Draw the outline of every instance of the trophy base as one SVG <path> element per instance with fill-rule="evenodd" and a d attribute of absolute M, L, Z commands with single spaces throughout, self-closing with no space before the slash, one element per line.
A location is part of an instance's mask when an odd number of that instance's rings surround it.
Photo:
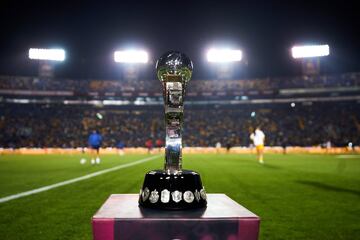
<path fill-rule="evenodd" d="M 153 170 L 146 174 L 143 186 L 140 192 L 139 201 L 139 205 L 146 208 L 151 208 L 173 210 L 180 210 L 206 207 L 207 201 L 206 193 L 201 181 L 200 175 L 196 172 L 188 170 L 184 170 L 176 174 L 169 174 L 162 170 Z"/>

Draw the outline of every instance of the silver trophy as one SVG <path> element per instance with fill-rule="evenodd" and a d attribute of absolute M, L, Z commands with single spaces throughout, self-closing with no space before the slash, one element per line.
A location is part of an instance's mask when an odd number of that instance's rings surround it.
<path fill-rule="evenodd" d="M 184 209 L 205 207 L 207 203 L 205 190 L 202 184 L 200 176 L 197 172 L 189 170 L 182 170 L 182 135 L 185 89 L 192 75 L 193 65 L 190 59 L 185 54 L 178 52 L 172 51 L 166 53 L 159 58 L 156 65 L 157 75 L 163 86 L 163 93 L 165 112 L 166 140 L 165 153 L 165 163 L 164 170 L 154 170 L 147 173 L 140 193 L 139 202 L 140 206 L 145 207 L 164 209 Z"/>

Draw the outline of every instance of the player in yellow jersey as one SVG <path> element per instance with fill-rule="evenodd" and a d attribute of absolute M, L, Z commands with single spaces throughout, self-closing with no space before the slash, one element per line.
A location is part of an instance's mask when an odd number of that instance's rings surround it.
<path fill-rule="evenodd" d="M 264 150 L 265 134 L 261 131 L 260 127 L 257 127 L 255 131 L 255 132 L 250 135 L 250 138 L 253 142 L 256 148 L 257 154 L 257 158 L 260 164 L 264 164 L 264 158 L 263 160 Z"/>

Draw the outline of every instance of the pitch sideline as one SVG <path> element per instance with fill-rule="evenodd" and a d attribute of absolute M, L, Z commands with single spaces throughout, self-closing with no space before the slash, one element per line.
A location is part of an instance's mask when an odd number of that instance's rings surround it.
<path fill-rule="evenodd" d="M 336 158 L 343 158 L 347 159 L 352 158 L 360 158 L 360 155 L 337 155 Z"/>
<path fill-rule="evenodd" d="M 127 168 L 133 166 L 152 160 L 160 156 L 161 155 L 158 155 L 154 156 L 138 160 L 137 161 L 124 164 L 110 168 L 102 170 L 89 174 L 83 176 L 68 180 L 53 184 L 35 189 L 8 196 L 6 197 L 0 198 L 0 203 L 8 202 L 9 201 L 27 196 L 39 193 L 46 191 L 66 185 L 81 181 L 95 177 L 104 174 L 115 171 L 121 169 Z"/>

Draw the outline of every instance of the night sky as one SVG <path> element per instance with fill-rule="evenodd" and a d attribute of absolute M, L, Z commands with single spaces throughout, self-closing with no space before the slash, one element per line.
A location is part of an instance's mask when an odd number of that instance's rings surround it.
<path fill-rule="evenodd" d="M 236 1 L 232 2 L 224 1 L 119 1 L 113 3 L 102 1 L 67 2 L 48 1 L 44 2 L 34 1 L 0 1 L 1 32 L 0 43 L 0 74 L 37 75 L 37 63 L 27 59 L 28 47 L 61 47 L 67 50 L 67 60 L 56 65 L 56 74 L 60 77 L 114 79 L 119 78 L 119 66 L 113 62 L 113 50 L 129 47 L 141 47 L 148 50 L 153 61 L 168 50 L 180 50 L 187 54 L 194 62 L 194 77 L 198 79 L 209 78 L 208 70 L 210 66 L 205 60 L 206 49 L 214 44 L 223 44 L 241 48 L 244 52 L 244 61 L 240 64 L 238 77 L 254 78 L 256 77 L 298 75 L 300 71 L 299 64 L 291 58 L 289 50 L 292 45 L 306 43 L 326 43 L 330 45 L 332 55 L 322 60 L 324 72 L 339 72 L 360 71 L 360 9 L 355 5 L 355 1 L 338 1 L 338 3 L 309 1 Z M 153 63 L 147 67 L 147 76 L 154 79 Z"/>

